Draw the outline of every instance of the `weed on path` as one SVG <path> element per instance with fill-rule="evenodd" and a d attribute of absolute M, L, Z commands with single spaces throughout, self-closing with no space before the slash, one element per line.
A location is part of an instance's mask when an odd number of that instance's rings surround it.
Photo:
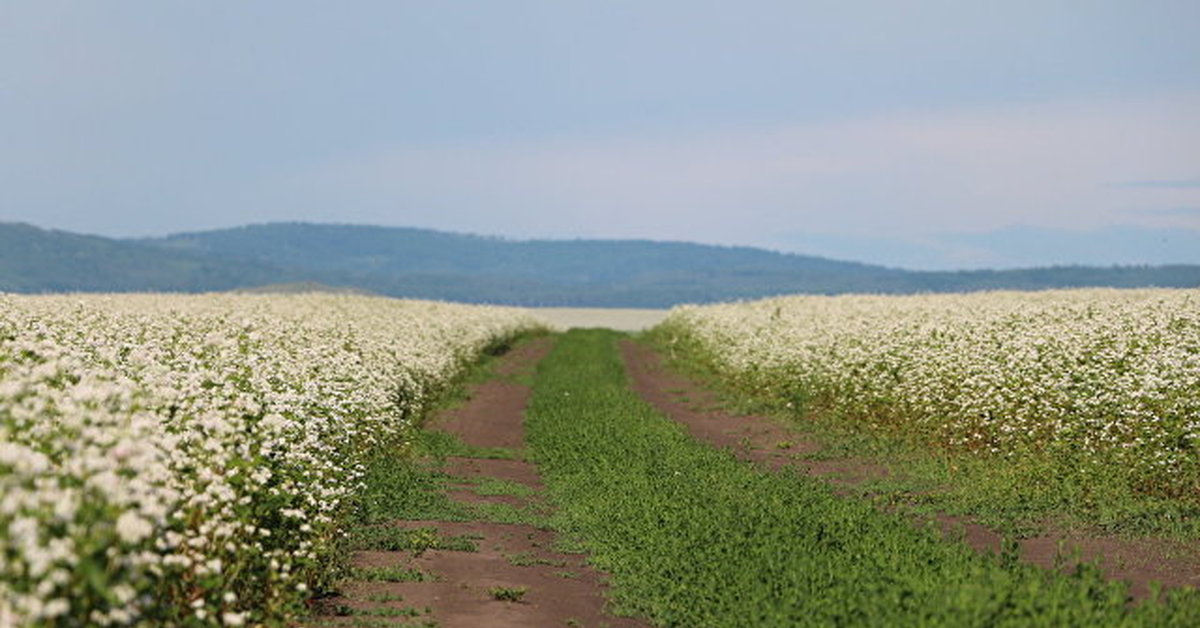
<path fill-rule="evenodd" d="M 923 447 L 910 447 L 824 425 L 819 417 L 798 421 L 783 418 L 742 395 L 721 389 L 722 382 L 677 350 L 675 360 L 664 360 L 649 343 L 624 340 L 619 345 L 634 390 L 650 404 L 682 425 L 698 440 L 729 450 L 739 457 L 776 469 L 786 465 L 829 482 L 837 493 L 870 500 L 888 510 L 910 513 L 918 524 L 929 523 L 983 553 L 999 553 L 1005 548 L 1005 538 L 1014 539 L 1021 560 L 1048 569 L 1069 569 L 1082 562 L 1097 562 L 1105 577 L 1130 583 L 1130 593 L 1138 600 L 1150 599 L 1156 586 L 1200 588 L 1200 550 L 1188 535 L 1172 538 L 1163 532 L 1164 523 L 1171 521 L 1171 509 L 1158 514 L 1157 534 L 1130 534 L 1120 529 L 1106 529 L 1082 520 L 1069 509 L 1039 506 L 1026 489 L 1029 483 L 991 471 L 988 486 L 980 487 L 981 474 L 973 474 L 962 467 L 980 465 L 981 461 L 960 457 L 947 460 Z M 1155 518 L 1153 511 L 1144 513 L 1142 520 Z"/>
<path fill-rule="evenodd" d="M 548 337 L 518 347 L 492 365 L 490 377 L 477 377 L 465 400 L 446 409 L 418 433 L 409 453 L 377 460 L 370 470 L 361 523 L 347 538 L 350 568 L 336 595 L 317 601 L 316 625 L 437 626 L 441 628 L 586 626 L 635 627 L 642 623 L 605 614 L 604 586 L 599 573 L 587 566 L 584 555 L 560 550 L 548 521 L 552 514 L 543 497 L 544 488 L 533 465 L 525 461 L 522 415 L 529 392 L 526 383 L 534 365 L 549 351 Z"/>
<path fill-rule="evenodd" d="M 577 539 L 601 568 L 612 574 L 615 600 L 623 610 L 644 614 L 661 626 L 898 626 L 1050 625 L 1055 626 L 1200 625 L 1200 596 L 1173 591 L 1166 602 L 1129 606 L 1126 586 L 1106 581 L 1086 565 L 1072 574 L 1055 573 L 1020 563 L 1011 551 L 998 557 L 982 556 L 929 530 L 914 528 L 905 516 L 880 511 L 868 502 L 838 497 L 825 482 L 792 472 L 767 473 L 691 439 L 678 425 L 657 413 L 630 391 L 611 333 L 573 330 L 567 333 L 539 368 L 526 425 L 532 452 L 557 508 L 556 525 Z"/>

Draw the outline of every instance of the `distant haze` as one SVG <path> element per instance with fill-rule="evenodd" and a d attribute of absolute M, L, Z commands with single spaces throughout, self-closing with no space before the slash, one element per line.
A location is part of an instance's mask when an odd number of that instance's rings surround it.
<path fill-rule="evenodd" d="M 914 236 L 884 237 L 793 234 L 792 241 L 798 249 L 814 254 L 912 269 L 941 270 L 967 268 L 1022 268 L 1032 266 L 1142 264 L 1194 264 L 1200 261 L 1200 230 L 1114 226 L 1087 230 L 1041 229 L 1029 227 L 1015 227 L 982 233 L 937 233 Z"/>
<path fill-rule="evenodd" d="M 225 290 L 287 292 L 319 290 L 360 291 L 398 297 L 537 306 L 663 308 L 679 304 L 750 299 L 779 294 L 914 293 L 1097 286 L 1120 287 L 1200 287 L 1200 265 L 1042 268 L 943 272 L 903 270 L 750 248 L 635 240 L 509 240 L 408 228 L 282 223 L 192 233 L 160 239 L 122 240 L 45 230 L 23 224 L 0 222 L 0 292 L 143 291 L 211 292 Z M 569 324 L 588 325 L 583 319 Z"/>
<path fill-rule="evenodd" d="M 569 308 L 543 307 L 534 309 L 535 314 L 560 329 L 601 327 L 623 331 L 635 332 L 651 328 L 659 323 L 666 317 L 668 310 L 662 309 L 598 308 Z"/>
<path fill-rule="evenodd" d="M 938 269 L 1071 264 L 1200 263 L 1200 2 L 1192 0 L 950 2 L 891 0 L 833 2 L 666 0 L 396 2 L 369 0 L 348 5 L 307 0 L 209 3 L 162 0 L 92 3 L 57 0 L 9 0 L 0 11 L 0 219 L 105 236 L 136 237 L 283 220 L 408 226 L 522 238 L 639 238 L 752 246 L 902 267 Z"/>

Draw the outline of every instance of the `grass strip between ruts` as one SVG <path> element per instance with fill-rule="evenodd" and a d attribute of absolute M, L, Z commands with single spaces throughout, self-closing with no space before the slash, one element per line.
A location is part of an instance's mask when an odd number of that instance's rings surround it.
<path fill-rule="evenodd" d="M 727 454 L 698 443 L 630 392 L 611 331 L 573 330 L 564 336 L 538 370 L 526 425 L 532 453 L 557 508 L 556 527 L 581 541 L 596 565 L 611 574 L 616 610 L 643 615 L 663 626 L 802 626 L 806 625 L 971 626 L 1191 626 L 1200 625 L 1200 594 L 1174 591 L 1165 600 L 1129 605 L 1124 584 L 1107 582 L 1087 566 L 1069 576 L 1018 563 L 1013 556 L 981 556 L 926 529 L 919 529 L 903 516 L 882 512 L 861 501 L 836 497 L 824 483 L 793 473 L 763 473 Z"/>

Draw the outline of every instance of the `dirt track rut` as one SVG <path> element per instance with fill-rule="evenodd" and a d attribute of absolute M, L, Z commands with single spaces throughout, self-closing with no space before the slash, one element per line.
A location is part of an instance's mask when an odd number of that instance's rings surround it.
<path fill-rule="evenodd" d="M 861 459 L 805 460 L 802 455 L 817 451 L 821 446 L 772 418 L 732 413 L 722 408 L 717 395 L 696 382 L 673 371 L 664 364 L 662 357 L 648 347 L 626 339 L 620 346 L 632 388 L 661 412 L 682 424 L 694 438 L 731 451 L 743 459 L 775 469 L 788 465 L 828 481 L 835 486 L 846 486 L 889 475 L 891 470 L 872 461 Z M 1180 543 L 1164 539 L 1127 539 L 1111 535 L 1048 534 L 1019 540 L 1021 560 L 1046 568 L 1068 568 L 1080 561 L 1098 561 L 1107 578 L 1129 581 L 1131 596 L 1142 600 L 1151 594 L 1151 581 L 1167 587 L 1189 586 L 1200 589 L 1200 557 L 1195 548 L 1182 547 Z M 958 537 L 979 552 L 1000 552 L 1002 541 L 1000 534 L 966 517 L 939 515 L 934 520 L 948 536 Z"/>
<path fill-rule="evenodd" d="M 429 582 L 346 582 L 341 586 L 342 598 L 325 602 L 325 608 L 340 608 L 345 618 L 322 616 L 318 624 L 360 625 L 367 616 L 376 625 L 420 626 L 433 624 L 440 628 L 521 627 L 639 627 L 647 624 L 606 613 L 604 576 L 588 566 L 585 555 L 556 551 L 554 532 L 534 525 L 494 522 L 481 519 L 470 521 L 394 521 L 393 526 L 415 530 L 434 529 L 440 537 L 473 539 L 479 551 L 426 550 L 422 552 L 356 552 L 351 563 L 358 568 L 415 568 L 433 577 Z M 472 388 L 468 402 L 434 417 L 427 428 L 454 434 L 467 444 L 478 448 L 504 448 L 521 453 L 524 448 L 523 412 L 531 391 L 517 377 L 531 372 L 552 347 L 549 338 L 522 345 L 502 357 L 496 367 L 496 377 Z M 542 485 L 534 465 L 522 460 L 448 457 L 443 470 L 452 477 L 447 493 L 451 500 L 469 504 L 503 504 L 519 508 L 533 506 L 538 512 L 546 512 Z M 492 494 L 479 490 L 481 481 L 500 480 L 526 487 L 517 494 Z M 377 608 L 415 609 L 419 616 L 386 618 Z"/>

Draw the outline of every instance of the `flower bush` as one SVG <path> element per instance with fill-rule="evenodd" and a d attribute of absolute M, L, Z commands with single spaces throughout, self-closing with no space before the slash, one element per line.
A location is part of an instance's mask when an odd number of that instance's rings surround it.
<path fill-rule="evenodd" d="M 903 433 L 952 450 L 1010 457 L 1038 453 L 1084 464 L 1119 465 L 1139 489 L 1200 502 L 1200 290 L 1103 290 L 1089 289 L 1029 293 L 999 292 L 962 295 L 786 297 L 743 303 L 675 309 L 660 328 L 672 339 L 697 348 L 703 359 L 740 389 L 797 412 L 818 411 L 846 422 Z"/>
<path fill-rule="evenodd" d="M 128 625 L 233 626 L 283 623 L 301 605 L 310 586 L 319 581 L 353 500 L 366 457 L 404 442 L 407 428 L 458 374 L 483 353 L 541 325 L 521 310 L 348 296 L 125 295 L 22 297 L 0 295 L 0 617 L 21 625 Z"/>

